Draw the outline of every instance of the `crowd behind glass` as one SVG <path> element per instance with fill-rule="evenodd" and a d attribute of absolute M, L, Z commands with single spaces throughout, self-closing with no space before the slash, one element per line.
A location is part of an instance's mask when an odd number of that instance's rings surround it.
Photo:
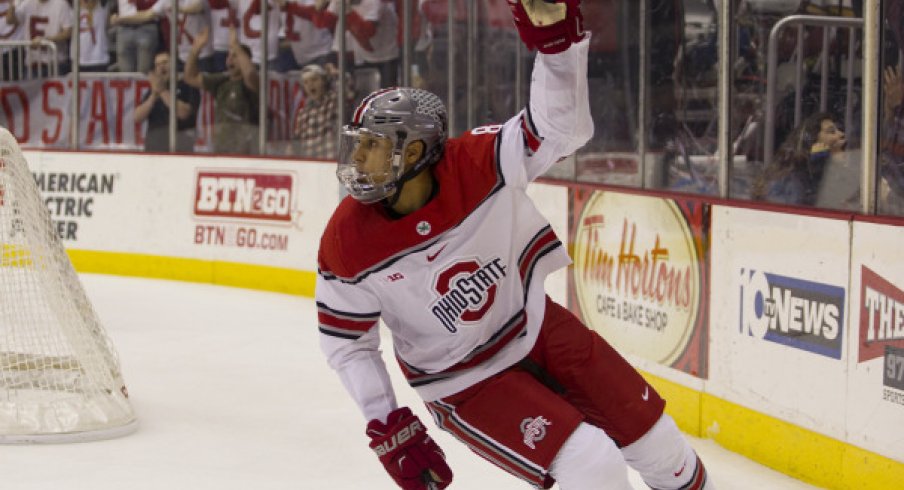
<path fill-rule="evenodd" d="M 147 97 L 168 97 L 171 82 L 176 82 L 178 121 L 164 113 L 167 130 L 173 121 L 181 134 L 190 134 L 199 115 L 194 90 L 211 93 L 217 103 L 213 125 L 223 121 L 246 125 L 246 133 L 264 136 L 240 152 L 318 159 L 335 158 L 336 128 L 360 98 L 378 88 L 403 84 L 431 90 L 443 98 L 449 110 L 452 136 L 479 125 L 502 122 L 525 105 L 534 54 L 521 47 L 505 0 L 269 0 L 178 0 L 177 33 L 171 31 L 172 0 L 80 0 L 78 23 L 70 0 L 0 0 L 0 88 L 38 77 L 108 76 L 112 73 L 141 73 L 151 83 Z M 584 0 L 585 27 L 592 32 L 588 72 L 595 137 L 574 159 L 552 170 L 553 178 L 709 195 L 719 195 L 719 66 L 729 68 L 729 197 L 856 212 L 861 210 L 863 23 L 863 0 Z M 881 0 L 879 122 L 877 140 L 876 212 L 900 216 L 904 211 L 904 82 L 901 77 L 904 49 L 904 0 Z M 237 113 L 213 87 L 214 74 L 232 71 L 239 95 L 250 98 Z M 266 52 L 266 80 L 290 80 L 297 87 L 291 96 L 268 93 L 276 85 L 255 83 Z M 30 53 L 24 42 L 56 46 L 56 60 Z M 170 59 L 161 53 L 175 52 L 178 82 L 160 67 Z M 722 8 L 730 8 L 730 37 L 720 36 Z M 189 137 L 188 151 L 233 152 L 229 149 L 194 145 Z M 720 39 L 732 39 L 729 51 L 720 50 Z"/>

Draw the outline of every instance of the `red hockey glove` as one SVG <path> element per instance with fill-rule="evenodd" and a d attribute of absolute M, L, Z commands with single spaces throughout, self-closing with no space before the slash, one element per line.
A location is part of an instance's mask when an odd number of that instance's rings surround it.
<path fill-rule="evenodd" d="M 426 429 L 417 416 L 413 415 L 409 407 L 402 407 L 390 413 L 385 424 L 377 420 L 372 420 L 368 423 L 366 433 L 372 440 L 369 447 L 375 451 L 386 470 L 399 486 L 406 490 L 428 490 L 445 488 L 452 482 L 453 473 L 446 463 L 444 453 L 426 433 Z"/>
<path fill-rule="evenodd" d="M 583 18 L 579 8 L 580 0 L 507 0 L 513 13 L 515 24 L 524 43 L 530 49 L 536 49 L 543 53 L 552 54 L 564 51 L 574 43 L 584 38 Z"/>

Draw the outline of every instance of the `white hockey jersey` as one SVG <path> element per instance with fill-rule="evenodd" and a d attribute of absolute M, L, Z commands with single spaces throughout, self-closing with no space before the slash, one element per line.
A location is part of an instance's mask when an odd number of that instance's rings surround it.
<path fill-rule="evenodd" d="M 230 0 L 230 6 L 236 14 L 239 25 L 238 31 L 240 43 L 249 47 L 252 53 L 252 62 L 261 65 L 262 47 L 261 37 L 263 24 L 260 13 L 261 9 L 260 0 Z M 276 59 L 278 55 L 278 48 L 281 17 L 279 1 L 268 0 L 267 49 L 268 61 Z"/>
<path fill-rule="evenodd" d="M 107 33 L 108 23 L 108 14 L 106 8 L 98 2 L 92 9 L 83 4 L 80 11 L 78 35 L 80 40 L 79 51 L 79 62 L 80 66 L 103 65 L 110 63 L 109 44 Z M 75 43 L 70 43 L 70 58 L 75 60 Z"/>
<path fill-rule="evenodd" d="M 19 23 L 25 27 L 28 38 L 56 36 L 64 30 L 73 27 L 73 16 L 71 6 L 64 0 L 25 0 L 16 7 L 15 14 Z M 46 51 L 30 50 L 27 57 L 27 63 L 52 63 L 51 53 Z M 69 60 L 68 41 L 57 41 L 57 61 L 61 63 Z"/>
<path fill-rule="evenodd" d="M 399 219 L 391 219 L 380 205 L 365 205 L 346 197 L 334 214 L 321 238 L 316 296 L 322 350 L 367 419 L 382 418 L 397 405 L 379 350 L 378 321 L 382 318 L 391 333 L 396 357 L 408 381 L 427 402 L 458 392 L 512 365 L 527 355 L 537 338 L 545 310 L 544 279 L 550 273 L 571 263 L 566 250 L 525 192 L 528 184 L 565 156 L 579 149 L 592 135 L 586 80 L 588 39 L 556 55 L 538 55 L 533 74 L 529 107 L 501 126 L 484 126 L 447 142 L 444 156 L 432 169 L 439 185 L 437 194 L 424 207 Z"/>
<path fill-rule="evenodd" d="M 285 7 L 285 20 L 286 38 L 289 42 L 295 61 L 299 66 L 303 66 L 315 59 L 330 53 L 333 43 L 333 35 L 330 29 L 317 27 L 311 20 L 316 13 L 315 0 L 288 0 Z"/>
<path fill-rule="evenodd" d="M 180 11 L 177 21 L 177 53 L 180 60 L 187 63 L 188 57 L 191 51 L 194 40 L 203 30 L 211 28 L 210 6 L 207 0 L 184 0 L 179 2 L 180 8 L 201 6 L 201 12 L 189 14 Z M 159 0 L 150 8 L 156 15 L 158 19 L 168 18 L 172 11 L 172 0 Z M 214 50 L 213 44 L 209 42 L 200 49 L 199 58 L 205 58 L 212 55 Z"/>

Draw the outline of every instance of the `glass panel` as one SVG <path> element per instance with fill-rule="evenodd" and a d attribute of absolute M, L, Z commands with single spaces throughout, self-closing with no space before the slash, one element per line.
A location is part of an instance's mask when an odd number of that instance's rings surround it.
<path fill-rule="evenodd" d="M 646 152 L 648 187 L 712 195 L 718 194 L 718 174 L 719 168 L 717 152 L 718 108 L 718 13 L 713 2 L 706 0 L 685 0 L 681 2 L 653 0 L 648 2 L 649 14 L 647 51 L 648 57 L 647 85 Z"/>
<path fill-rule="evenodd" d="M 337 26 L 340 4 L 338 0 L 295 0 L 298 5 L 287 7 L 287 26 L 292 25 L 291 33 L 287 27 L 287 37 L 298 35 L 299 40 L 290 42 L 295 62 L 302 69 L 286 72 L 282 88 L 285 92 L 282 97 L 291 109 L 286 111 L 286 137 L 290 142 L 283 152 L 304 158 L 331 159 L 336 158 L 337 124 L 340 101 L 344 106 L 343 123 L 359 101 L 379 88 L 397 86 L 401 80 L 401 52 L 400 48 L 402 1 L 353 0 L 345 4 L 345 92 L 340 99 L 338 50 L 340 46 L 340 38 L 333 39 L 331 33 Z"/>
<path fill-rule="evenodd" d="M 476 61 L 472 66 L 476 70 L 474 99 L 474 126 L 490 124 L 501 124 L 517 113 L 522 108 L 515 105 L 518 101 L 522 107 L 525 101 L 518 96 L 516 84 L 518 71 L 523 69 L 523 59 L 519 56 L 527 49 L 519 50 L 520 39 L 512 21 L 512 14 L 506 0 L 483 0 L 478 2 L 476 42 L 477 49 L 475 49 Z"/>
<path fill-rule="evenodd" d="M 465 129 L 467 117 L 466 83 L 468 66 L 466 45 L 467 33 L 467 6 L 465 0 L 455 0 L 451 5 L 454 14 L 451 20 L 449 15 L 450 3 L 446 0 L 419 0 L 420 15 L 424 18 L 428 34 L 431 39 L 429 46 L 425 51 L 426 63 L 426 72 L 421 74 L 424 79 L 424 88 L 438 95 L 446 105 L 449 116 L 450 136 L 456 136 Z M 449 70 L 451 53 L 453 70 Z M 450 75 L 453 89 L 450 90 Z"/>
<path fill-rule="evenodd" d="M 904 215 L 904 82 L 903 76 L 904 56 L 904 2 L 897 0 L 882 3 L 882 50 L 880 90 L 879 160 L 878 209 L 879 214 Z"/>
<path fill-rule="evenodd" d="M 862 45 L 862 29 L 851 27 L 838 19 L 863 16 L 859 3 L 828 1 L 738 2 L 735 16 L 737 47 L 732 59 L 734 91 L 731 127 L 731 135 L 734 152 L 734 168 L 730 191 L 732 196 L 788 204 L 850 210 L 859 210 L 859 188 L 861 161 L 860 145 Z M 791 15 L 809 15 L 818 17 L 789 23 L 777 24 Z M 770 33 L 774 30 L 774 45 L 770 61 Z"/>
<path fill-rule="evenodd" d="M 595 131 L 594 138 L 577 154 L 576 175 L 577 180 L 636 186 L 640 185 L 637 135 L 639 126 L 639 59 L 640 2 L 633 0 L 599 0 L 591 2 L 583 2 L 581 6 L 585 21 L 585 28 L 594 33 L 591 41 L 588 70 L 591 111 L 594 119 Z"/>

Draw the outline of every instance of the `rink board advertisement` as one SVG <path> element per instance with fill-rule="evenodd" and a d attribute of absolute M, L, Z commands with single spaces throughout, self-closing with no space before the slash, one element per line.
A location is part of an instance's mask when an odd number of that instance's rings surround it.
<path fill-rule="evenodd" d="M 845 379 L 848 348 L 848 286 L 850 221 L 713 205 L 712 216 L 711 285 L 711 371 L 707 391 L 719 397 L 840 440 L 845 440 L 845 413 L 846 391 L 840 381 Z"/>
<path fill-rule="evenodd" d="M 67 248 L 73 249 L 149 255 L 261 265 L 316 272 L 317 244 L 330 214 L 338 203 L 340 187 L 323 183 L 334 181 L 333 166 L 329 164 L 268 159 L 201 158 L 157 155 L 153 156 L 56 152 L 27 152 L 26 157 L 57 231 Z"/>
<path fill-rule="evenodd" d="M 904 462 L 904 265 L 901 261 L 901 244 L 904 240 L 904 227 L 860 222 L 854 222 L 853 229 L 851 273 L 851 328 L 848 336 L 851 344 L 848 381 L 848 423 L 847 432 L 851 443 Z"/>
<path fill-rule="evenodd" d="M 573 266 L 571 277 L 571 308 L 590 326 L 621 352 L 701 378 L 707 378 L 707 314 L 706 215 L 708 207 L 696 199 L 677 200 L 608 191 L 578 190 L 572 190 L 573 205 L 571 229 Z"/>

